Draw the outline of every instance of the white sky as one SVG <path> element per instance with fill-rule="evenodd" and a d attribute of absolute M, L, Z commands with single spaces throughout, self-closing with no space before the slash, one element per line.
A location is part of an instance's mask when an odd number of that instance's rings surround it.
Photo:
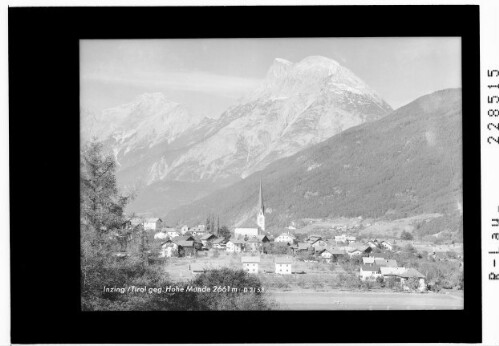
<path fill-rule="evenodd" d="M 350 69 L 381 95 L 392 107 L 397 108 L 425 94 L 441 89 L 461 86 L 461 38 L 283 38 L 279 39 L 203 39 L 147 40 L 83 40 L 80 45 L 81 87 L 81 103 L 83 107 L 98 110 L 132 101 L 135 97 L 146 92 L 162 92 L 169 99 L 183 104 L 193 112 L 215 117 L 241 97 L 253 90 L 264 77 L 274 58 L 282 58 L 295 62 L 311 55 L 321 55 L 335 60 Z"/>

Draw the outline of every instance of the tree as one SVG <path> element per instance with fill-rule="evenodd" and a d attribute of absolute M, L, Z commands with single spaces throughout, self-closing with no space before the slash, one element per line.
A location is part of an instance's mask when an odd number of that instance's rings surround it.
<path fill-rule="evenodd" d="M 80 198 L 82 223 L 91 226 L 97 234 L 108 231 L 113 228 L 120 228 L 123 222 L 123 211 L 131 196 L 119 195 L 115 177 L 116 163 L 114 157 L 110 154 L 106 155 L 103 151 L 103 146 L 100 142 L 92 141 L 84 147 L 81 153 L 80 170 Z"/>
<path fill-rule="evenodd" d="M 413 236 L 410 232 L 404 231 L 403 231 L 400 236 L 401 239 L 404 240 L 413 240 Z"/>
<path fill-rule="evenodd" d="M 99 272 L 106 263 L 109 257 L 109 252 L 113 249 L 112 234 L 122 228 L 124 218 L 123 211 L 131 196 L 126 196 L 119 194 L 115 176 L 116 165 L 113 155 L 105 153 L 101 143 L 94 140 L 83 146 L 80 154 L 80 185 L 81 233 L 81 270 L 82 288 L 84 292 L 95 282 L 94 278 L 99 277 Z"/>
<path fill-rule="evenodd" d="M 226 268 L 214 270 L 199 275 L 192 281 L 191 285 L 197 287 L 217 287 L 221 290 L 214 294 L 213 292 L 199 293 L 196 296 L 196 306 L 201 310 L 269 310 L 276 307 L 276 303 L 272 301 L 270 297 L 265 292 L 261 290 L 263 285 L 258 278 L 247 273 L 242 270 L 237 270 Z"/>
<path fill-rule="evenodd" d="M 206 220 L 206 228 L 207 232 L 210 232 L 211 228 L 211 219 L 209 214 Z"/>
<path fill-rule="evenodd" d="M 228 227 L 226 226 L 222 226 L 219 231 L 219 236 L 225 238 L 229 238 L 231 235 L 231 233 Z"/>

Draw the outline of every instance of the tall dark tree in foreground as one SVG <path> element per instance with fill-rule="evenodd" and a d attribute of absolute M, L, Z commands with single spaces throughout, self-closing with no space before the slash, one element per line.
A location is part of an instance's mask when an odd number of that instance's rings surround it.
<path fill-rule="evenodd" d="M 115 173 L 116 163 L 113 156 L 104 152 L 102 144 L 94 140 L 83 147 L 80 154 L 80 193 L 81 245 L 82 290 L 90 289 L 87 284 L 98 276 L 96 269 L 102 266 L 109 256 L 112 245 L 109 238 L 111 232 L 120 229 L 124 219 L 123 211 L 130 197 L 120 195 L 116 183 Z M 89 277 L 92 271 L 95 277 Z"/>
<path fill-rule="evenodd" d="M 82 223 L 91 226 L 98 236 L 113 228 L 119 228 L 123 222 L 123 210 L 127 203 L 129 198 L 119 194 L 115 178 L 116 164 L 114 157 L 110 154 L 105 154 L 101 143 L 94 141 L 88 144 L 82 149 L 80 167 L 80 185 L 81 213 Z"/>

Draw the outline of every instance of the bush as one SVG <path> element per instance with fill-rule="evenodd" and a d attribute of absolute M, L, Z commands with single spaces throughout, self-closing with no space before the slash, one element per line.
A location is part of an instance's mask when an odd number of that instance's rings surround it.
<path fill-rule="evenodd" d="M 413 240 L 413 236 L 410 232 L 404 231 L 403 231 L 400 236 L 401 239 L 404 240 Z"/>

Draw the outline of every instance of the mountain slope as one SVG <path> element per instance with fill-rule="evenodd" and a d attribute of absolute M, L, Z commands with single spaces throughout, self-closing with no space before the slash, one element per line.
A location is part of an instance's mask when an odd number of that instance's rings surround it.
<path fill-rule="evenodd" d="M 428 212 L 457 213 L 462 200 L 462 158 L 461 89 L 448 89 L 424 96 L 378 120 L 351 128 L 323 142 L 299 152 L 292 156 L 275 161 L 264 169 L 233 185 L 208 196 L 192 204 L 174 210 L 167 214 L 167 220 L 174 222 L 188 222 L 201 221 L 210 211 L 220 215 L 221 222 L 234 225 L 253 217 L 255 212 L 259 179 L 262 179 L 266 204 L 269 211 L 267 218 L 269 225 L 286 225 L 291 220 L 307 217 L 352 216 L 378 217 L 386 215 L 398 216 Z"/>

